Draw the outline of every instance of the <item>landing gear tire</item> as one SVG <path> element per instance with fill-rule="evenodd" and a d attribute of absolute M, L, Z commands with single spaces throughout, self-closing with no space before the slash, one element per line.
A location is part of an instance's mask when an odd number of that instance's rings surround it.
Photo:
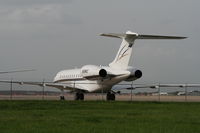
<path fill-rule="evenodd" d="M 60 100 L 65 100 L 65 97 L 64 96 L 60 96 Z"/>
<path fill-rule="evenodd" d="M 107 101 L 115 101 L 115 94 L 108 92 L 106 97 Z"/>
<path fill-rule="evenodd" d="M 75 98 L 75 100 L 79 100 L 83 101 L 84 99 L 84 94 L 82 93 L 76 93 Z"/>

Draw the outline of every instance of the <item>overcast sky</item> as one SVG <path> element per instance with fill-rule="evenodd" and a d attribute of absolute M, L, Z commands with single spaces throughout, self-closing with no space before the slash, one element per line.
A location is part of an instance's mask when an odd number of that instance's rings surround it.
<path fill-rule="evenodd" d="M 120 39 L 107 38 L 98 36 L 101 33 L 106 33 L 111 32 L 122 33 L 128 30 L 142 34 L 150 34 L 173 35 L 186 36 L 190 38 L 183 40 L 137 40 L 135 43 L 131 65 L 140 69 L 143 71 L 143 76 L 138 82 L 150 82 L 180 83 L 191 82 L 195 83 L 200 82 L 200 31 L 200 19 L 199 15 L 200 9 L 200 0 L 153 0 L 149 1 L 145 0 L 125 0 L 121 1 L 111 0 L 74 0 L 0 0 L 0 60 L 1 64 L 0 71 L 16 70 L 21 69 L 38 69 L 34 72 L 21 73 L 5 75 L 1 75 L 1 79 L 9 79 L 12 77 L 17 80 L 31 80 L 38 81 L 43 79 L 52 80 L 57 72 L 64 69 L 70 69 L 76 67 L 80 67 L 87 64 L 104 65 L 108 65 L 114 58 L 121 43 Z"/>

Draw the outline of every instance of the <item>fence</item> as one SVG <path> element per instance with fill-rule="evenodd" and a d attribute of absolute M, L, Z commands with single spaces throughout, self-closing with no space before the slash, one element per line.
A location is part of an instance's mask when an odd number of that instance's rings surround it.
<path fill-rule="evenodd" d="M 200 94 L 199 87 L 191 88 L 186 87 L 176 88 L 170 88 L 170 89 L 166 87 L 164 88 L 160 88 L 160 87 L 152 89 L 148 88 L 140 89 L 135 89 L 132 87 L 130 87 L 134 85 L 130 84 L 128 90 L 125 89 L 120 92 L 122 93 L 116 93 L 116 100 L 121 101 L 170 101 L 185 102 L 189 101 L 196 102 L 200 102 Z M 46 86 L 39 87 L 35 87 L 27 85 L 17 85 L 12 83 L 12 81 L 11 80 L 10 84 L 1 83 L 0 86 L 0 100 L 59 100 L 61 92 L 57 89 L 54 89 L 50 87 L 44 87 Z M 102 91 L 99 93 L 86 93 L 85 96 L 85 100 L 106 100 L 106 95 L 107 94 Z M 70 93 L 66 91 L 64 91 L 63 95 L 64 95 L 66 100 L 74 100 L 74 93 Z"/>

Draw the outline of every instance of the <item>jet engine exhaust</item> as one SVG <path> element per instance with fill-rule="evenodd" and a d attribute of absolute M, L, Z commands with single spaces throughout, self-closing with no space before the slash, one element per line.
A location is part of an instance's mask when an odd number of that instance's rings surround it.
<path fill-rule="evenodd" d="M 99 72 L 99 75 L 102 77 L 106 77 L 107 75 L 107 71 L 105 69 L 101 69 Z"/>
<path fill-rule="evenodd" d="M 135 73 L 135 77 L 137 78 L 141 78 L 142 76 L 142 71 L 138 70 L 136 70 Z"/>

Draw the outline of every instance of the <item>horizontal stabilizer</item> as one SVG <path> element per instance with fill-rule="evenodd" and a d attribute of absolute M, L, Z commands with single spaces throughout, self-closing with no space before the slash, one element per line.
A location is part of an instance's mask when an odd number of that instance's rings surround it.
<path fill-rule="evenodd" d="M 136 39 L 184 39 L 188 37 L 174 36 L 169 36 L 155 35 L 147 35 L 139 34 L 129 31 L 128 31 L 124 34 L 111 33 L 101 34 L 101 36 L 113 37 L 118 38 L 123 38 L 127 39 L 127 38 L 131 39 L 130 38 L 135 40 Z"/>
<path fill-rule="evenodd" d="M 138 35 L 137 39 L 184 39 L 188 37 L 186 37 L 172 36 L 166 36 L 152 35 Z"/>
<path fill-rule="evenodd" d="M 125 37 L 126 34 L 122 34 L 112 33 L 102 33 L 104 34 L 100 34 L 100 36 L 113 37 L 117 38 L 121 38 Z"/>

